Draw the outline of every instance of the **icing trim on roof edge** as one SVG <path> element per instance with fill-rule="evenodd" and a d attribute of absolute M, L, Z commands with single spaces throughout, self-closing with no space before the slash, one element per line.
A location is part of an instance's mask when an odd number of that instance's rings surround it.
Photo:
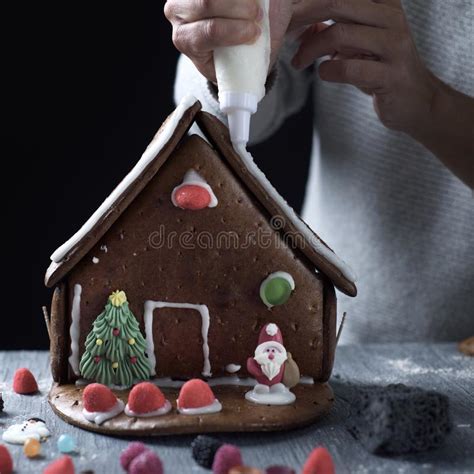
<path fill-rule="evenodd" d="M 253 175 L 256 180 L 260 182 L 268 195 L 281 207 L 293 224 L 305 239 L 315 250 L 319 254 L 337 268 L 339 269 L 346 279 L 354 283 L 356 282 L 357 278 L 351 267 L 347 264 L 334 252 L 326 245 L 318 237 L 296 213 L 292 207 L 287 202 L 278 192 L 265 175 L 258 167 L 254 161 L 252 155 L 242 146 L 238 146 L 233 148 L 241 158 L 249 173 Z"/>
<path fill-rule="evenodd" d="M 169 117 L 168 122 L 160 134 L 155 136 L 137 163 L 127 175 L 79 230 L 53 253 L 50 257 L 53 263 L 60 264 L 68 255 L 93 228 L 98 222 L 106 216 L 112 206 L 127 189 L 138 177 L 141 173 L 153 160 L 165 145 L 168 143 L 185 112 L 199 100 L 191 95 L 184 97 L 171 116 Z"/>

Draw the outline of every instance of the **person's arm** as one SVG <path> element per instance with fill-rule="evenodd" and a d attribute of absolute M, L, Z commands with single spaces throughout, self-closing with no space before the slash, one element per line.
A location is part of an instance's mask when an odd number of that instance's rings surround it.
<path fill-rule="evenodd" d="M 330 56 L 330 60 L 324 61 L 318 69 L 322 80 L 353 85 L 373 96 L 375 110 L 383 124 L 389 128 L 404 132 L 428 148 L 455 174 L 470 187 L 474 189 L 474 100 L 444 84 L 429 71 L 419 56 L 400 0 L 387 0 L 383 2 L 375 2 L 371 0 L 303 0 L 296 5 L 292 21 L 294 27 L 313 25 L 303 36 L 300 48 L 293 61 L 295 68 L 303 69 L 319 58 Z M 331 27 L 317 27 L 318 23 L 329 19 L 337 20 Z"/>

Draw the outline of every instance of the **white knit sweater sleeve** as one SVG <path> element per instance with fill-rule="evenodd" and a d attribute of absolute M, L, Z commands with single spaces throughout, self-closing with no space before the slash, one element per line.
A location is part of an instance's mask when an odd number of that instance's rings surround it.
<path fill-rule="evenodd" d="M 304 72 L 295 70 L 290 64 L 295 45 L 287 43 L 282 49 L 276 68 L 276 79 L 259 105 L 258 111 L 252 118 L 250 143 L 254 144 L 263 141 L 275 133 L 287 118 L 301 109 L 306 101 L 313 74 L 308 71 Z M 175 84 L 174 97 L 177 104 L 186 94 L 192 94 L 200 100 L 204 110 L 216 116 L 226 124 L 226 117 L 220 111 L 218 102 L 206 78 L 200 74 L 191 61 L 186 56 L 181 55 L 178 62 Z"/>

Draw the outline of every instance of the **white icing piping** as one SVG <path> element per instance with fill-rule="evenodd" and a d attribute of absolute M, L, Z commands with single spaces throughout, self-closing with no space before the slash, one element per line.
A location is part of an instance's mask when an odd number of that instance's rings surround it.
<path fill-rule="evenodd" d="M 166 414 L 170 412 L 172 408 L 171 403 L 167 400 L 166 400 L 164 405 L 160 408 L 151 412 L 139 414 L 140 413 L 136 413 L 130 409 L 128 403 L 125 407 L 124 411 L 127 416 L 132 417 L 143 418 L 147 418 L 157 416 L 161 416 Z"/>
<path fill-rule="evenodd" d="M 184 97 L 173 113 L 169 118 L 161 132 L 155 136 L 147 148 L 138 162 L 130 172 L 114 190 L 81 228 L 81 229 L 55 251 L 51 257 L 52 262 L 60 263 L 69 253 L 91 230 L 100 221 L 109 213 L 111 208 L 126 191 L 129 187 L 140 175 L 169 141 L 186 111 L 195 104 L 197 100 L 195 97 L 189 95 Z"/>
<path fill-rule="evenodd" d="M 175 187 L 172 192 L 171 197 L 172 202 L 175 207 L 179 207 L 176 201 L 175 197 L 176 193 L 182 186 L 187 185 L 194 185 L 199 186 L 205 189 L 209 193 L 211 200 L 208 206 L 210 208 L 215 208 L 218 204 L 218 200 L 211 187 L 201 175 L 193 169 L 189 169 L 185 175 L 181 184 Z"/>
<path fill-rule="evenodd" d="M 145 304 L 144 318 L 147 346 L 147 351 L 152 375 L 156 375 L 156 358 L 154 352 L 153 325 L 153 311 L 156 309 L 166 308 L 185 309 L 191 309 L 199 312 L 202 320 L 201 331 L 203 342 L 202 347 L 203 351 L 204 363 L 202 373 L 204 377 L 212 377 L 211 366 L 209 356 L 209 352 L 208 335 L 210 323 L 210 317 L 208 307 L 205 305 L 199 305 L 187 303 L 174 303 L 155 301 L 146 301 Z"/>
<path fill-rule="evenodd" d="M 51 262 L 46 272 L 45 279 L 46 283 L 49 280 L 56 271 L 59 268 L 60 264 L 55 262 Z"/>
<path fill-rule="evenodd" d="M 118 399 L 115 405 L 110 411 L 104 412 L 89 412 L 84 408 L 82 411 L 83 416 L 87 421 L 92 422 L 98 425 L 100 425 L 107 420 L 113 418 L 123 412 L 124 408 L 124 402 Z"/>
<path fill-rule="evenodd" d="M 340 271 L 350 282 L 355 282 L 357 278 L 350 266 L 340 259 L 337 255 L 324 245 L 298 216 L 268 180 L 263 172 L 256 165 L 251 154 L 246 149 L 244 145 L 236 145 L 235 150 L 242 159 L 247 168 L 248 172 L 262 185 L 266 192 L 282 209 L 296 228 L 312 246 L 315 250 Z"/>
<path fill-rule="evenodd" d="M 296 400 L 296 396 L 284 385 L 281 382 L 272 386 L 269 386 L 261 384 L 257 384 L 254 389 L 246 393 L 245 396 L 246 400 L 250 401 L 257 404 L 268 405 L 288 405 L 292 403 Z"/>
<path fill-rule="evenodd" d="M 233 374 L 237 372 L 241 369 L 241 365 L 231 363 L 226 366 L 225 369 L 227 373 Z"/>
<path fill-rule="evenodd" d="M 265 330 L 266 334 L 270 336 L 275 336 L 278 332 L 279 328 L 278 327 L 275 323 L 270 323 L 266 326 Z"/>
<path fill-rule="evenodd" d="M 208 414 L 217 413 L 222 410 L 222 405 L 216 398 L 212 404 L 203 407 L 193 408 L 180 408 L 178 405 L 178 412 L 184 415 L 195 415 Z"/>
<path fill-rule="evenodd" d="M 79 284 L 74 284 L 74 293 L 71 314 L 71 319 L 72 319 L 70 328 L 71 348 L 71 354 L 68 360 L 76 376 L 80 376 L 79 361 L 79 348 L 80 326 L 80 320 L 81 316 L 80 307 L 82 290 L 82 286 Z"/>

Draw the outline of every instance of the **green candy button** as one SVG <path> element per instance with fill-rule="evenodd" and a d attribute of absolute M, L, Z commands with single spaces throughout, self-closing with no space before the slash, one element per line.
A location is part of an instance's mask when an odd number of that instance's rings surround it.
<path fill-rule="evenodd" d="M 268 305 L 275 306 L 280 305 L 286 303 L 291 295 L 292 291 L 291 285 L 286 279 L 279 277 L 275 277 L 268 281 L 262 289 L 261 296 L 264 303 Z"/>

